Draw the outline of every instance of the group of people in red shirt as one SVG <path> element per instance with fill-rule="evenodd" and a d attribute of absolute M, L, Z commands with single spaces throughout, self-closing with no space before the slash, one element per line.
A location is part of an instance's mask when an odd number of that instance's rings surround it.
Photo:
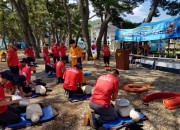
<path fill-rule="evenodd" d="M 16 78 L 9 79 L 8 77 L 12 77 L 10 73 L 5 71 L 1 72 L 0 85 L 0 124 L 4 124 L 15 123 L 19 121 L 20 119 L 19 113 L 14 112 L 9 105 L 18 104 L 19 100 L 10 101 L 6 101 L 5 98 L 9 96 L 3 91 L 8 88 L 8 84 L 12 84 L 8 82 L 12 82 L 16 88 L 17 88 L 22 92 L 22 96 L 27 96 L 31 94 L 31 89 L 28 84 L 32 83 L 31 78 L 31 72 L 35 71 L 37 66 L 35 62 L 29 62 L 24 58 L 20 63 L 18 59 L 17 52 L 20 48 L 19 45 L 14 45 L 8 52 L 8 58 L 7 63 L 9 67 L 11 72 L 15 75 Z M 111 105 L 111 100 L 115 100 L 118 96 L 119 78 L 118 80 L 119 70 L 114 69 L 108 74 L 102 75 L 96 80 L 90 101 L 89 106 L 93 111 L 88 112 L 87 120 L 89 120 L 91 127 L 96 128 L 109 121 L 117 119 L 118 115 L 114 108 Z M 73 66 L 69 68 L 65 69 L 66 57 L 66 52 L 60 51 L 61 49 L 55 43 L 54 45 L 51 50 L 52 50 L 53 54 L 49 55 L 48 46 L 46 43 L 46 47 L 43 48 L 43 56 L 45 60 L 45 64 L 48 65 L 50 64 L 50 58 L 53 57 L 54 63 L 56 63 L 56 76 L 59 81 L 63 80 L 63 87 L 68 94 L 69 99 L 74 95 L 84 95 L 83 90 L 81 89 L 83 77 L 82 68 L 82 64 L 78 63 Z M 109 47 L 105 45 L 103 49 L 105 65 L 109 67 L 109 62 L 106 58 L 110 56 Z M 57 61 L 61 56 L 61 60 L 56 62 Z M 33 58 L 28 55 L 29 59 Z M 20 77 L 18 75 L 20 71 Z M 6 120 L 3 118 L 6 117 Z M 66 50 L 65 48 L 62 49 Z M 58 51 L 58 56 L 57 54 Z"/>
<path fill-rule="evenodd" d="M 53 58 L 54 63 L 56 63 L 56 61 L 58 61 L 63 58 L 66 59 L 64 58 L 68 59 L 67 58 L 66 54 L 67 48 L 64 44 L 65 43 L 61 43 L 61 47 L 60 45 L 59 47 L 57 43 L 53 43 L 55 44 L 51 47 L 51 55 Z M 48 55 L 49 57 L 49 44 L 46 43 L 45 47 L 43 49 L 43 56 L 44 60 Z"/>
<path fill-rule="evenodd" d="M 34 53 L 31 45 L 25 49 L 24 53 L 27 57 L 28 58 L 23 58 L 20 62 L 17 53 L 18 50 L 21 49 L 21 44 L 17 44 L 19 43 L 15 44 L 10 48 L 9 47 L 8 53 L 7 64 L 10 70 L 6 70 L 1 72 L 0 75 L 0 124 L 5 125 L 12 123 L 15 123 L 20 121 L 20 113 L 19 109 L 14 108 L 14 105 L 12 104 L 19 104 L 20 100 L 12 100 L 12 95 L 15 95 L 18 90 L 20 95 L 20 96 L 25 97 L 25 96 L 29 96 L 32 94 L 31 87 L 28 85 L 32 83 L 34 84 L 31 79 L 31 72 L 35 71 L 37 66 L 34 59 Z M 7 98 L 11 99 L 8 101 L 5 99 Z"/>
<path fill-rule="evenodd" d="M 61 46 L 58 46 L 57 42 L 56 44 L 55 42 L 51 49 L 51 53 L 49 53 L 49 46 L 47 43 L 46 45 L 43 49 L 43 57 L 45 61 L 45 72 L 50 74 L 48 75 L 50 75 L 54 72 L 56 73 L 57 81 L 57 83 L 62 83 L 64 82 L 63 78 L 63 74 L 65 70 L 65 65 L 67 61 L 67 58 L 66 53 L 67 49 L 65 45 L 63 44 L 65 43 L 61 43 Z M 51 58 L 53 58 L 54 63 L 51 63 Z"/>

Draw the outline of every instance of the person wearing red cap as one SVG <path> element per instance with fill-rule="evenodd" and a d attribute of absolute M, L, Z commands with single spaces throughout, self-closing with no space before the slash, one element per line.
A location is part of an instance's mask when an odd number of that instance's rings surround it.
<path fill-rule="evenodd" d="M 14 74 L 19 75 L 19 66 L 18 68 L 19 59 L 17 53 L 18 50 L 21 49 L 21 44 L 15 44 L 13 47 L 9 48 L 8 53 L 7 64 L 9 67 L 9 68 Z"/>
<path fill-rule="evenodd" d="M 63 87 L 65 90 L 65 91 L 69 93 L 68 99 L 69 98 L 71 98 L 73 94 L 80 95 L 84 94 L 83 93 L 83 90 L 81 88 L 82 82 L 81 84 L 82 80 L 82 74 L 80 70 L 81 68 L 81 64 L 78 64 L 74 65 L 74 67 L 70 68 L 69 69 L 68 67 L 64 73 L 63 78 L 64 80 Z"/>
<path fill-rule="evenodd" d="M 21 118 L 20 117 L 20 110 L 14 108 L 9 106 L 10 105 L 15 104 L 19 104 L 20 100 L 11 100 L 7 101 L 6 98 L 12 99 L 11 98 L 11 96 L 5 94 L 4 91 L 4 87 L 5 83 L 9 80 L 7 80 L 8 76 L 3 72 L 1 72 L 0 85 L 0 125 L 1 125 L 5 126 L 9 124 L 17 123 L 19 122 Z"/>
<path fill-rule="evenodd" d="M 50 55 L 49 54 L 49 53 L 48 49 L 49 45 L 50 44 L 46 43 L 44 48 L 43 49 L 43 57 L 45 61 L 46 56 Z"/>
<path fill-rule="evenodd" d="M 57 43 L 54 43 L 53 47 L 51 48 L 51 52 L 53 55 L 53 60 L 55 64 L 57 59 L 59 62 L 60 58 L 59 53 L 59 48 Z"/>

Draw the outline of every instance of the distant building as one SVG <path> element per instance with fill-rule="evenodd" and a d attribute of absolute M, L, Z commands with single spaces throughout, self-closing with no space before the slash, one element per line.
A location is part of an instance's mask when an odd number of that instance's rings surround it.
<path fill-rule="evenodd" d="M 98 25 L 93 26 L 91 30 L 91 42 L 94 41 L 94 43 L 97 39 L 100 31 L 101 24 L 96 24 Z M 112 23 L 109 23 L 108 26 L 107 36 L 107 40 L 111 41 L 114 40 L 115 36 L 115 29 L 117 29 L 117 27 L 112 25 Z M 105 39 L 102 39 L 102 43 L 103 41 Z"/>

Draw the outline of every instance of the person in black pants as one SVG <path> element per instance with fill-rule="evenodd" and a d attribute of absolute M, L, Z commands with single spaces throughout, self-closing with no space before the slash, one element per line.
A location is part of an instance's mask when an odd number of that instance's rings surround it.
<path fill-rule="evenodd" d="M 18 50 L 21 49 L 21 44 L 16 44 L 8 50 L 8 53 L 7 64 L 9 67 L 9 68 L 14 74 L 19 75 L 19 66 L 18 68 L 19 61 L 17 53 Z"/>

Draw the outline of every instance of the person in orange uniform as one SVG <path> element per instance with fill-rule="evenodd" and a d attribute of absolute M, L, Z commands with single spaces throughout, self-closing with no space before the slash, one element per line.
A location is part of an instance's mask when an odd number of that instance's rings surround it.
<path fill-rule="evenodd" d="M 49 52 L 48 49 L 49 45 L 50 44 L 46 43 L 44 48 L 43 49 L 43 57 L 45 61 L 46 56 L 49 56 Z"/>
<path fill-rule="evenodd" d="M 57 85 L 59 83 L 63 83 L 64 82 L 63 75 L 64 74 L 66 61 L 66 57 L 62 57 L 60 61 L 57 62 L 56 67 L 56 73 L 57 81 Z"/>
<path fill-rule="evenodd" d="M 30 96 L 32 94 L 31 87 L 28 85 L 31 83 L 35 84 L 32 82 L 31 81 L 31 72 L 36 70 L 36 67 L 38 67 L 36 63 L 35 62 L 31 62 L 27 64 L 29 65 L 27 66 L 26 67 L 22 69 L 21 75 L 24 75 L 26 77 L 26 81 L 27 85 L 24 87 L 22 87 L 22 90 L 24 93 L 23 92 L 24 96 Z"/>
<path fill-rule="evenodd" d="M 64 79 L 63 87 L 69 94 L 68 98 L 71 98 L 73 94 L 80 95 L 84 94 L 83 93 L 83 90 L 81 88 L 82 82 L 81 84 L 82 78 L 82 73 L 80 72 L 81 64 L 78 64 L 74 65 L 74 67 L 70 68 L 69 69 L 68 67 L 64 73 L 63 77 Z"/>
<path fill-rule="evenodd" d="M 58 62 L 60 59 L 59 52 L 59 48 L 57 43 L 54 43 L 53 47 L 51 48 L 51 52 L 53 55 L 53 60 L 55 64 L 57 59 Z"/>
<path fill-rule="evenodd" d="M 109 65 L 110 53 L 109 46 L 105 44 L 103 48 L 103 55 L 105 67 L 109 67 Z"/>
<path fill-rule="evenodd" d="M 61 45 L 59 48 L 61 60 L 63 56 L 64 57 L 66 58 L 66 55 L 67 47 L 63 44 L 65 43 L 61 43 Z M 66 60 L 67 60 L 68 59 L 66 59 Z"/>
<path fill-rule="evenodd" d="M 18 50 L 21 49 L 21 44 L 15 44 L 13 47 L 9 48 L 8 53 L 7 64 L 9 67 L 9 68 L 14 74 L 19 75 L 19 66 L 18 68 L 19 59 L 17 53 Z"/>
<path fill-rule="evenodd" d="M 7 101 L 6 98 L 10 98 L 11 99 L 11 96 L 9 96 L 5 95 L 4 90 L 4 86 L 7 81 L 8 75 L 4 74 L 4 72 L 1 72 L 0 85 L 0 125 L 1 125 L 5 126 L 9 124 L 18 123 L 20 120 L 20 110 L 14 108 L 9 106 L 10 105 L 15 104 L 19 104 L 19 101 L 21 100 L 12 100 Z"/>
<path fill-rule="evenodd" d="M 114 108 L 114 107 L 111 106 L 111 100 L 115 101 L 117 99 L 118 95 L 119 80 L 118 78 L 119 72 L 117 69 L 113 69 L 109 74 L 103 75 L 98 78 L 94 86 L 94 88 L 90 101 L 89 105 L 92 110 L 94 110 L 95 111 L 91 113 L 90 118 L 90 123 L 93 128 L 96 128 L 107 122 L 114 120 L 118 118 L 118 114 Z"/>
<path fill-rule="evenodd" d="M 24 53 L 27 57 L 27 63 L 34 62 L 35 60 L 34 51 L 32 45 L 33 44 L 29 44 L 28 48 L 27 46 L 26 49 L 25 48 Z"/>
<path fill-rule="evenodd" d="M 78 63 L 82 64 L 81 58 L 82 56 L 82 48 L 76 44 L 78 43 L 74 42 L 76 41 L 72 39 L 71 41 L 70 39 L 70 47 L 71 45 L 70 49 L 70 53 L 72 61 L 72 67 Z"/>

